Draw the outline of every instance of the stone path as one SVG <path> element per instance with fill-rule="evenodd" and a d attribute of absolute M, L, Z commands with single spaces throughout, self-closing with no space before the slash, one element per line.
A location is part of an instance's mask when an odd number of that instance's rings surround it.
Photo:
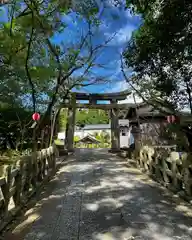
<path fill-rule="evenodd" d="M 95 149 L 82 149 L 76 151 L 75 155 L 70 157 L 68 164 L 61 167 L 55 178 L 48 185 L 44 192 L 42 192 L 35 206 L 27 211 L 23 219 L 21 219 L 19 225 L 7 235 L 6 240 L 110 240 L 172 240 L 192 240 L 192 211 L 191 206 L 176 197 L 172 197 L 166 190 L 161 188 L 154 182 L 134 168 L 127 168 L 122 159 L 107 153 L 107 150 Z"/>

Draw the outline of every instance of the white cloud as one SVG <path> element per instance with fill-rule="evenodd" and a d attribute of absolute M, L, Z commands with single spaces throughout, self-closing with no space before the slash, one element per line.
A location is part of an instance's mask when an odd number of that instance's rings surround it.
<path fill-rule="evenodd" d="M 128 42 L 130 39 L 132 35 L 132 32 L 136 29 L 131 25 L 127 24 L 126 26 L 119 29 L 116 33 L 114 37 L 108 44 L 108 46 L 115 46 L 113 45 L 117 46 L 117 45 L 121 46 Z M 111 32 L 107 32 L 107 30 L 104 34 L 107 39 L 111 37 L 112 36 Z M 105 25 L 103 25 L 103 29 L 106 29 L 106 31 L 108 27 L 105 23 Z"/>
<path fill-rule="evenodd" d="M 128 89 L 133 92 L 130 87 L 128 83 L 125 81 L 119 81 L 114 84 L 113 85 L 111 88 L 109 92 L 119 92 L 124 91 Z M 136 103 L 140 103 L 144 101 L 139 97 L 140 96 L 135 95 L 135 99 L 134 101 L 133 93 L 130 94 L 132 95 L 127 96 L 127 99 L 120 101 L 118 102 L 121 103 L 135 103 L 136 100 Z"/>
<path fill-rule="evenodd" d="M 116 85 L 116 91 L 123 91 L 128 89 L 129 88 L 130 88 L 128 83 L 125 81 L 119 81 Z"/>
<path fill-rule="evenodd" d="M 137 104 L 143 102 L 143 100 L 139 97 L 135 95 L 135 100 L 132 93 L 131 95 L 127 97 L 127 99 L 120 101 L 118 102 L 122 104 L 125 103 L 136 103 Z"/>
<path fill-rule="evenodd" d="M 117 2 L 114 0 L 108 0 L 106 4 L 107 8 L 105 9 L 111 9 L 111 11 L 108 10 L 104 11 L 104 13 L 102 19 L 101 29 L 104 31 L 104 34 L 107 38 L 110 37 L 116 32 L 116 35 L 114 39 L 110 43 L 110 45 L 121 45 L 127 43 L 131 37 L 132 33 L 137 27 L 138 17 L 135 15 L 131 14 L 130 10 L 128 9 L 125 11 L 123 6 L 125 6 L 125 1 L 123 0 L 119 1 L 121 2 L 121 7 L 119 6 L 118 8 L 114 6 L 114 2 Z"/>
<path fill-rule="evenodd" d="M 109 82 L 108 89 L 107 87 L 106 92 L 111 92 L 111 93 L 123 91 L 129 88 L 128 83 L 125 81 L 115 81 L 117 82 L 112 82 L 112 86 Z"/>
<path fill-rule="evenodd" d="M 129 25 L 127 25 L 119 30 L 117 33 L 116 38 L 115 36 L 114 42 L 118 45 L 124 44 L 129 41 L 129 40 L 131 37 L 132 33 L 134 29 L 133 27 L 128 24 Z"/>

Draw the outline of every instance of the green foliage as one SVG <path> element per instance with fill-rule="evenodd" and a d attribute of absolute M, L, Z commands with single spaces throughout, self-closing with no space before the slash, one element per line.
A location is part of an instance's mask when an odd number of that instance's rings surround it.
<path fill-rule="evenodd" d="M 96 132 L 94 135 L 94 137 L 98 140 L 103 144 L 110 144 L 110 134 L 107 132 L 103 131 L 103 132 L 99 134 L 99 133 Z"/>
<path fill-rule="evenodd" d="M 91 69 L 94 65 L 95 58 L 97 51 L 89 51 L 92 49 L 89 34 L 92 36 L 98 27 L 97 16 L 98 8 L 95 1 L 89 0 L 86 3 L 81 1 L 61 1 L 51 0 L 47 1 L 17 0 L 7 1 L 5 6 L 0 10 L 6 12 L 5 16 L 6 20 L 0 23 L 0 53 L 1 57 L 0 80 L 0 101 L 5 107 L 1 107 L 2 117 L 0 124 L 1 133 L 6 140 L 9 136 L 11 148 L 17 148 L 20 143 L 24 141 L 31 145 L 32 131 L 29 124 L 31 118 L 32 112 L 37 111 L 41 112 L 41 120 L 36 126 L 36 136 L 33 138 L 36 139 L 45 125 L 50 123 L 49 119 L 55 109 L 75 85 L 81 89 L 85 80 L 89 81 L 91 73 Z M 77 42 L 66 44 L 65 40 L 59 43 L 54 41 L 54 37 L 63 32 L 67 26 L 62 17 L 71 11 L 76 12 L 77 18 L 82 19 L 90 26 L 89 33 L 82 32 L 81 29 L 77 29 Z M 83 77 L 73 78 L 72 74 L 81 69 Z M 102 44 L 96 48 L 98 50 L 105 45 Z M 33 140 L 33 144 L 37 141 Z"/>
<path fill-rule="evenodd" d="M 34 95 L 33 98 L 25 102 L 28 107 L 41 107 L 37 102 L 42 102 L 46 99 L 52 101 L 54 95 L 53 106 L 59 99 L 58 93 L 60 89 L 64 90 L 64 95 L 66 90 L 75 86 L 73 81 L 67 81 L 71 75 L 76 69 L 80 69 L 85 64 L 90 64 L 90 69 L 92 65 L 92 59 L 88 56 L 82 57 L 79 56 L 82 49 L 87 47 L 85 41 L 82 45 L 84 35 L 78 36 L 80 40 L 76 45 L 63 43 L 55 44 L 52 40 L 53 36 L 65 30 L 66 25 L 62 20 L 63 15 L 67 14 L 71 8 L 80 16 L 84 18 L 90 16 L 85 21 L 91 21 L 90 18 L 95 16 L 98 10 L 94 1 L 88 0 L 86 5 L 82 2 L 61 1 L 59 2 L 54 0 L 46 1 L 30 1 L 15 0 L 8 2 L 5 7 L 7 11 L 7 21 L 1 23 L 0 40 L 1 43 L 0 48 L 1 62 L 0 77 L 1 79 L 0 88 L 2 96 L 11 96 L 13 102 L 24 97 Z M 94 26 L 94 21 L 90 23 Z M 63 80 L 56 81 L 59 78 Z M 86 69 L 87 74 L 90 72 Z M 77 85 L 81 83 L 80 80 Z M 10 94 L 3 94 L 5 93 L 12 93 Z"/>
<path fill-rule="evenodd" d="M 143 1 L 127 0 L 128 6 L 133 5 L 133 9 L 135 13 L 139 13 L 143 18 L 143 22 L 139 29 L 134 33 L 130 41 L 124 54 L 127 66 L 133 69 L 134 75 L 133 82 L 146 97 L 154 99 L 161 99 L 172 108 L 178 109 L 190 106 L 192 113 L 192 100 L 191 96 L 192 82 L 191 77 L 192 72 L 191 68 L 192 58 L 192 47 L 191 49 L 192 31 L 191 27 L 192 21 L 192 17 L 191 13 L 192 7 L 192 2 L 190 1 L 171 0 L 163 1 L 158 0 L 156 1 L 147 0 Z"/>
<path fill-rule="evenodd" d="M 63 141 L 59 139 L 55 139 L 54 142 L 56 146 L 64 146 L 64 141 Z"/>
<path fill-rule="evenodd" d="M 31 115 L 32 117 L 32 112 L 28 111 L 25 109 L 18 106 L 13 106 L 7 103 L 0 103 L 0 110 L 1 114 L 0 119 L 0 131 L 1 141 L 0 148 L 2 155 L 8 148 L 11 149 L 18 149 L 19 145 L 23 145 L 23 144 L 26 140 L 28 143 L 30 136 L 30 128 L 32 124 Z"/>
<path fill-rule="evenodd" d="M 80 110 L 82 111 L 77 110 L 76 113 L 76 125 L 80 126 L 80 127 L 85 125 L 88 124 L 106 124 L 109 122 L 109 118 L 106 112 L 102 110 L 95 110 L 91 109 L 89 110 Z M 60 127 L 61 130 L 65 129 L 67 121 L 67 109 L 62 109 L 60 113 L 59 121 Z"/>
<path fill-rule="evenodd" d="M 75 143 L 79 141 L 80 139 L 80 137 L 78 136 L 74 136 L 74 141 Z"/>
<path fill-rule="evenodd" d="M 76 114 L 76 123 L 77 125 L 88 124 L 105 124 L 109 122 L 109 120 L 108 116 L 105 111 L 101 110 L 93 109 L 88 109 L 90 110 L 85 110 L 77 111 Z"/>
<path fill-rule="evenodd" d="M 168 140 L 169 144 L 178 146 L 177 147 L 177 151 L 187 151 L 189 150 L 189 146 L 185 133 L 180 125 L 176 124 L 168 124 L 170 125 L 166 126 L 165 130 L 162 132 L 161 133 L 164 138 Z"/>

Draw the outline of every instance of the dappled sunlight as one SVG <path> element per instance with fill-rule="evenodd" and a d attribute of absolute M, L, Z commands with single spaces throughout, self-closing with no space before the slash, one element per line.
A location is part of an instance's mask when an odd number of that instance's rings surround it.
<path fill-rule="evenodd" d="M 118 239 L 114 237 L 112 233 L 108 232 L 107 233 L 103 233 L 103 234 L 100 233 L 95 235 L 94 238 L 96 240 L 118 240 Z"/>
<path fill-rule="evenodd" d="M 167 191 L 155 184 L 145 175 L 133 168 L 128 168 L 123 165 L 120 158 L 114 156 L 112 161 L 110 155 L 104 151 L 87 150 L 80 154 L 79 151 L 74 156 L 70 156 L 71 160 L 77 158 L 76 165 L 73 160 L 67 165 L 63 165 L 58 172 L 56 177 L 48 184 L 48 190 L 43 193 L 39 200 L 32 209 L 26 213 L 24 218 L 17 230 L 28 231 L 24 240 L 64 239 L 95 240 L 115 239 L 120 240 L 136 239 L 134 240 L 154 240 L 167 239 L 174 240 L 178 239 L 187 240 L 191 239 L 191 222 L 189 218 L 190 209 L 189 205 L 177 198 L 173 198 Z M 6 240 L 13 240 L 10 237 Z"/>
<path fill-rule="evenodd" d="M 67 194 L 65 195 L 70 196 L 74 196 L 78 194 L 78 193 L 81 194 L 82 190 L 84 193 L 83 189 L 83 185 L 82 187 L 80 186 L 76 186 L 72 187 L 69 189 Z"/>
<path fill-rule="evenodd" d="M 117 198 L 115 199 L 118 201 L 122 203 L 125 201 L 130 201 L 132 198 L 133 197 L 129 194 L 125 194 L 127 195 L 120 196 Z"/>
<path fill-rule="evenodd" d="M 41 200 L 44 201 L 45 201 L 57 199 L 61 197 L 61 195 L 51 195 L 48 197 Z"/>
<path fill-rule="evenodd" d="M 97 203 L 91 203 L 93 204 L 89 203 L 91 204 L 84 204 L 84 207 L 88 210 L 93 211 L 97 211 L 99 208 L 99 204 Z"/>
<path fill-rule="evenodd" d="M 99 202 L 99 205 L 103 207 L 104 205 L 104 207 L 108 207 L 112 209 L 116 209 L 123 206 L 123 204 L 116 199 L 112 198 L 113 197 L 109 198 L 111 197 L 107 197 L 103 199 Z"/>
<path fill-rule="evenodd" d="M 180 204 L 176 206 L 175 209 L 176 210 L 183 213 L 184 214 L 190 217 L 192 217 L 192 209 L 190 205 L 190 207 L 183 204 Z"/>
<path fill-rule="evenodd" d="M 76 171 L 80 172 L 87 171 L 91 168 L 92 170 L 93 166 L 91 164 L 89 165 L 75 164 L 68 166 L 65 168 L 66 173 L 67 172 L 71 172 Z"/>
<path fill-rule="evenodd" d="M 6 238 L 12 240 L 12 236 L 14 236 L 14 239 L 16 239 L 15 236 L 21 236 L 22 231 L 23 232 L 26 232 L 26 229 L 30 229 L 33 223 L 39 219 L 41 218 L 40 214 L 39 214 L 36 212 L 32 213 L 28 213 L 24 221 L 21 222 L 14 230 L 14 234 L 12 235 L 7 235 L 8 237 Z"/>
<path fill-rule="evenodd" d="M 95 186 L 91 186 L 89 187 L 88 185 L 85 191 L 87 193 L 93 193 L 94 191 L 98 191 L 102 189 L 108 191 L 116 187 L 117 187 L 117 185 L 111 181 L 107 179 L 101 179 L 100 182 L 100 184 Z"/>
<path fill-rule="evenodd" d="M 94 237 L 91 239 L 96 240 L 120 240 L 118 239 L 125 240 L 132 240 L 137 239 L 135 233 L 134 229 L 125 229 L 121 227 L 115 226 L 117 227 L 112 227 L 109 231 L 102 233 L 94 233 L 92 236 Z M 133 237 L 134 236 L 136 237 Z"/>
<path fill-rule="evenodd" d="M 125 169 L 122 167 L 118 167 L 116 168 L 110 169 L 111 172 L 119 173 L 117 172 L 122 171 Z"/>
<path fill-rule="evenodd" d="M 112 197 L 106 197 L 100 200 L 95 202 L 94 205 L 97 205 L 99 207 L 108 207 L 112 209 L 116 209 L 122 206 L 122 204 L 118 201 Z M 91 204 L 85 204 L 84 206 L 88 209 L 87 207 L 91 206 L 89 205 Z"/>
<path fill-rule="evenodd" d="M 40 218 L 40 215 L 37 213 L 33 213 L 29 214 L 29 215 L 26 220 L 23 224 L 23 226 L 27 224 L 29 224 Z"/>
<path fill-rule="evenodd" d="M 120 176 L 118 176 L 114 178 L 114 182 L 115 180 L 119 186 L 123 186 L 125 188 L 130 188 L 134 187 L 134 184 L 130 183 L 127 178 L 126 180 L 125 177 L 121 176 L 123 177 Z"/>

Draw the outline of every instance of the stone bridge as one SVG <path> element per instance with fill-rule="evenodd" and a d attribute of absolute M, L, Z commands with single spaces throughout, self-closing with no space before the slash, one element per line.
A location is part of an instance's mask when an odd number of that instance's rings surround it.
<path fill-rule="evenodd" d="M 8 231 L 4 234 L 3 239 L 8 240 L 132 240 L 178 240 L 176 239 L 188 240 L 192 239 L 192 212 L 191 205 L 183 201 L 179 198 L 166 190 L 136 169 L 131 167 L 127 167 L 122 159 L 109 153 L 104 149 L 77 149 L 73 155 L 69 156 L 55 176 L 36 197 L 29 204 L 24 214 L 17 218 Z"/>

